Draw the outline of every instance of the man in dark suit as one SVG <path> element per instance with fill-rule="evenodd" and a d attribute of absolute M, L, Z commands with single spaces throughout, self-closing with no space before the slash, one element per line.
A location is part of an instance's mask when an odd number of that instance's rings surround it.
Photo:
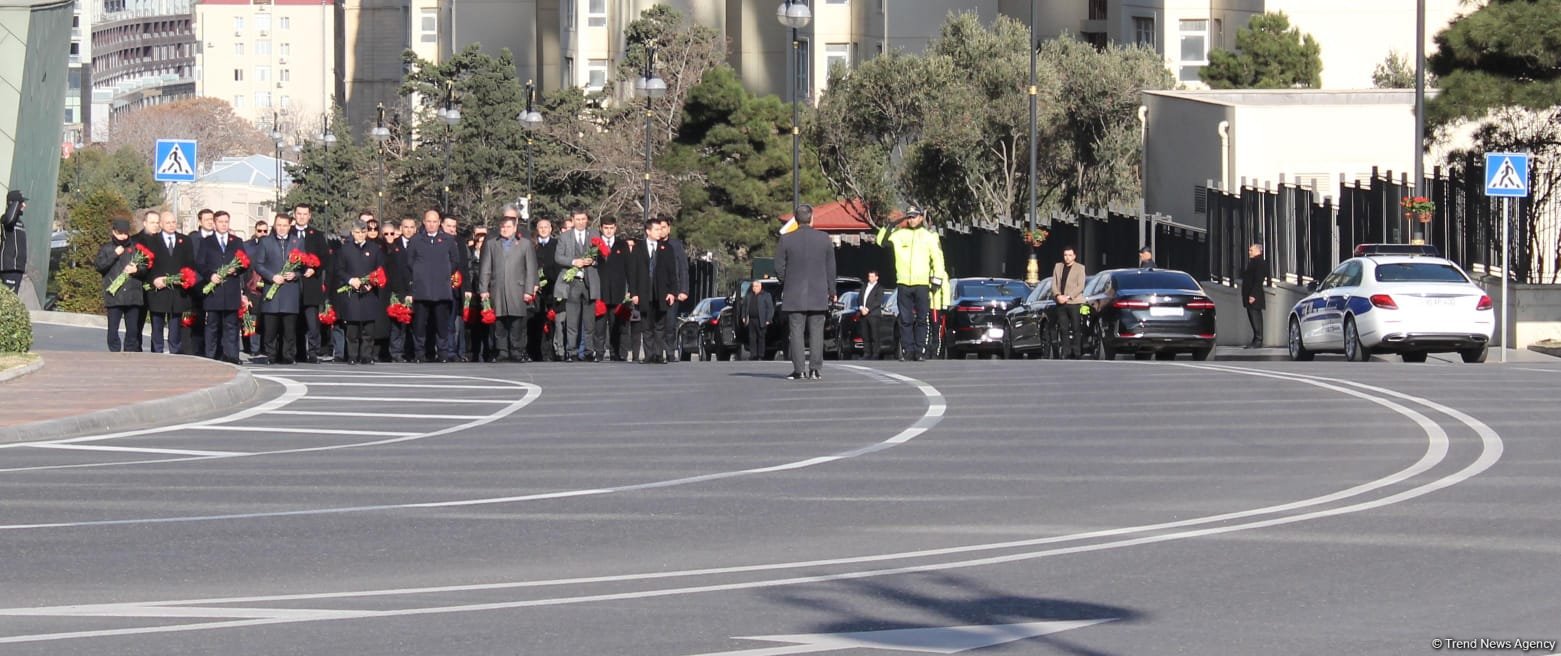
<path fill-rule="evenodd" d="M 673 333 L 672 324 L 676 317 L 677 296 L 680 292 L 676 251 L 668 242 L 667 237 L 670 233 L 670 220 L 664 216 L 656 216 L 646 225 L 646 240 L 643 257 L 645 271 L 640 294 L 642 319 L 649 330 L 644 343 L 646 354 L 643 361 L 652 364 L 666 364 L 670 337 Z"/>
<path fill-rule="evenodd" d="M 184 341 L 184 353 L 189 355 L 206 356 L 204 296 L 196 291 L 190 293 L 191 309 L 193 316 L 193 324 L 189 329 Z M 188 234 L 192 250 L 192 261 L 195 262 L 197 272 L 204 274 L 199 267 L 206 238 L 211 236 L 215 233 L 214 210 L 203 208 L 197 212 L 198 227 Z"/>
<path fill-rule="evenodd" d="M 605 315 L 597 318 L 593 334 L 595 338 L 594 346 L 598 361 L 610 356 L 612 361 L 625 361 L 628 338 L 626 334 L 628 323 L 626 319 L 627 310 L 622 310 L 628 292 L 628 241 L 619 237 L 616 219 L 609 216 L 602 219 L 600 228 L 601 238 L 609 253 L 599 262 L 600 296 L 606 307 Z"/>
<path fill-rule="evenodd" d="M 561 278 L 555 284 L 556 299 L 563 304 L 565 310 L 564 335 L 564 358 L 566 362 L 595 360 L 595 353 L 587 352 L 593 345 L 592 331 L 595 321 L 595 301 L 600 298 L 600 276 L 597 266 L 602 255 L 595 243 L 599 238 L 598 232 L 590 229 L 590 217 L 584 210 L 571 211 L 571 229 L 560 234 L 554 259 L 567 275 L 570 270 L 577 270 L 577 275 L 567 283 Z"/>
<path fill-rule="evenodd" d="M 408 296 L 414 303 L 413 337 L 415 357 L 421 361 L 426 357 L 426 339 L 432 330 L 437 353 L 435 360 L 441 362 L 455 361 L 450 334 L 450 318 L 453 304 L 451 292 L 452 275 L 459 269 L 458 243 L 441 230 L 442 218 L 439 211 L 430 209 L 423 216 L 423 230 L 410 239 L 406 257 L 411 286 Z"/>
<path fill-rule="evenodd" d="M 542 282 L 534 294 L 538 307 L 528 320 L 528 341 L 536 346 L 538 361 L 550 361 L 562 357 L 563 337 L 554 325 L 550 325 L 547 312 L 555 307 L 555 286 L 562 270 L 555 260 L 559 240 L 554 236 L 552 220 L 539 218 L 533 228 L 535 253 L 540 269 Z"/>
<path fill-rule="evenodd" d="M 169 283 L 168 278 L 180 273 L 183 268 L 194 268 L 193 251 L 190 239 L 177 231 L 177 220 L 174 212 L 166 211 L 160 214 L 161 233 L 147 241 L 155 257 L 148 274 L 153 288 L 148 301 L 153 331 L 151 343 L 153 352 L 176 354 L 182 352 L 182 314 L 191 307 L 188 291 L 181 286 Z"/>
<path fill-rule="evenodd" d="M 144 214 L 138 231 L 131 236 L 132 241 L 153 250 L 155 239 L 161 235 L 161 212 L 151 209 Z M 144 333 L 149 322 L 151 312 L 149 304 L 151 293 L 143 293 L 143 305 L 139 314 L 138 323 L 135 329 L 138 336 Z M 133 352 L 140 352 L 139 343 Z M 146 271 L 147 275 L 149 279 L 150 272 Z"/>
<path fill-rule="evenodd" d="M 410 271 L 407 255 L 411 240 L 417 233 L 417 221 L 411 217 L 405 217 L 400 220 L 396 234 L 386 242 L 384 249 L 384 261 L 387 283 L 383 299 L 388 308 L 391 295 L 407 298 L 411 288 Z M 408 357 L 415 357 L 410 354 L 407 337 L 410 329 L 407 324 L 391 321 L 388 328 L 388 337 L 389 361 L 395 363 L 405 362 Z"/>
<path fill-rule="evenodd" d="M 1264 312 L 1266 308 L 1265 288 L 1268 282 L 1268 272 L 1262 244 L 1250 244 L 1248 251 L 1249 257 L 1242 271 L 1241 278 L 1241 296 L 1253 333 L 1253 338 L 1245 348 L 1261 348 L 1264 344 Z"/>
<path fill-rule="evenodd" d="M 203 341 L 205 357 L 238 364 L 240 327 L 238 313 L 243 301 L 243 281 L 249 270 L 241 269 L 226 277 L 218 276 L 217 271 L 234 259 L 239 252 L 245 252 L 244 243 L 230 232 L 231 219 L 228 212 L 222 211 L 214 214 L 211 220 L 213 228 L 212 235 L 205 237 L 197 251 L 197 269 L 206 280 L 218 286 L 203 299 L 203 310 L 205 314 Z"/>
<path fill-rule="evenodd" d="M 291 217 L 284 213 L 278 213 L 273 219 L 272 234 L 261 239 L 258 248 L 251 254 L 253 267 L 262 281 L 259 309 L 264 335 L 264 353 L 271 364 L 292 364 L 296 349 L 297 328 L 300 303 L 300 271 L 296 269 L 283 273 L 292 252 L 303 248 L 303 239 L 292 227 Z"/>
<path fill-rule="evenodd" d="M 293 230 L 303 239 L 303 251 L 320 259 L 320 269 L 306 267 L 300 271 L 300 303 L 302 338 L 298 340 L 298 362 L 317 363 L 322 341 L 318 314 L 326 299 L 324 277 L 325 272 L 330 270 L 329 245 L 325 234 L 310 225 L 312 218 L 312 209 L 309 205 L 301 203 L 295 206 L 293 214 L 294 224 Z"/>
<path fill-rule="evenodd" d="M 863 344 L 863 358 L 869 360 L 879 359 L 880 345 L 883 336 L 882 325 L 885 290 L 879 283 L 879 273 L 871 270 L 867 272 L 867 282 L 861 294 L 859 311 L 861 315 L 858 325 Z"/>
<path fill-rule="evenodd" d="M 456 217 L 446 216 L 441 219 L 441 229 L 450 239 L 454 240 L 457 260 L 456 269 L 462 276 L 461 284 L 451 286 L 452 311 L 449 332 L 452 350 L 454 354 L 453 361 L 461 362 L 466 361 L 464 354 L 469 348 L 465 322 L 462 318 L 462 308 L 472 295 L 472 291 L 478 287 L 470 265 L 470 253 L 460 235 L 461 223 Z"/>
<path fill-rule="evenodd" d="M 795 214 L 798 229 L 780 238 L 774 261 L 775 269 L 783 284 L 783 304 L 788 316 L 789 348 L 794 369 L 788 380 L 821 379 L 824 321 L 835 299 L 836 262 L 833 244 L 829 237 L 811 226 L 813 209 L 808 205 L 801 205 Z M 810 353 L 804 354 L 803 333 L 805 323 Z"/>
<path fill-rule="evenodd" d="M 750 292 L 740 301 L 744 304 L 736 310 L 745 330 L 749 356 L 753 360 L 764 360 L 766 337 L 769 327 L 773 320 L 775 307 L 772 295 L 764 289 L 763 281 L 757 279 L 752 282 Z"/>

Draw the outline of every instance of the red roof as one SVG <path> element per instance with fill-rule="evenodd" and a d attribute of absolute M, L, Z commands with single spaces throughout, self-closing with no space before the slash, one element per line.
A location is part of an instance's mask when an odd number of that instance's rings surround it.
<path fill-rule="evenodd" d="M 813 224 L 814 228 L 827 233 L 857 233 L 873 231 L 873 227 L 857 217 L 865 212 L 865 205 L 859 198 L 848 201 L 836 201 L 814 207 Z M 793 213 L 787 213 L 778 218 L 783 225 L 793 217 Z M 892 210 L 888 218 L 893 219 L 903 214 L 898 210 Z"/>

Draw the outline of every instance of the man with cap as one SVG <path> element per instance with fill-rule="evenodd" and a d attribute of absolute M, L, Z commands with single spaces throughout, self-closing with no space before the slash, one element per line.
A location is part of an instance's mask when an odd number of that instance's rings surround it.
<path fill-rule="evenodd" d="M 0 283 L 15 293 L 19 293 L 28 257 L 25 223 L 22 219 L 27 200 L 21 191 L 12 189 L 8 192 L 5 212 L 0 217 Z"/>
<path fill-rule="evenodd" d="M 901 326 L 901 358 L 911 361 L 920 361 L 927 341 L 931 291 L 942 286 L 946 277 L 943 254 L 939 237 L 923 225 L 925 220 L 921 210 L 913 206 L 908 208 L 904 216 L 879 230 L 877 242 L 891 249 L 894 258 L 899 318 Z"/>
<path fill-rule="evenodd" d="M 102 276 L 103 296 L 107 319 L 107 347 L 110 352 L 141 352 L 140 318 L 144 301 L 142 284 L 146 269 L 135 265 L 133 261 L 138 241 L 131 237 L 131 222 L 125 218 L 116 218 L 111 221 L 111 240 L 101 247 L 94 260 L 94 267 Z M 110 294 L 109 287 L 122 274 L 129 275 L 128 280 Z M 123 342 L 118 331 L 121 321 L 124 326 Z"/>
<path fill-rule="evenodd" d="M 813 208 L 805 203 L 795 213 L 798 229 L 780 237 L 774 260 L 775 270 L 783 285 L 782 304 L 787 314 L 789 334 L 789 348 L 794 370 L 787 378 L 791 380 L 820 379 L 823 355 L 823 332 L 825 319 L 836 299 L 835 289 L 836 265 L 833 243 L 827 235 L 811 227 Z M 804 352 L 804 325 L 807 331 L 808 353 Z"/>

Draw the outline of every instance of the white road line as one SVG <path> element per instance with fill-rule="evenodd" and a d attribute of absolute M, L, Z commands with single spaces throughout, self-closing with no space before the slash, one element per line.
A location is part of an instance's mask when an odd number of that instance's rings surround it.
<path fill-rule="evenodd" d="M 462 420 L 479 419 L 484 415 L 419 414 L 389 413 L 355 412 L 324 411 L 279 410 L 268 414 L 275 415 L 315 416 L 348 417 L 421 419 L 443 419 Z"/>
<path fill-rule="evenodd" d="M 380 402 L 390 404 L 413 403 L 464 404 L 506 404 L 514 402 L 510 400 L 466 399 L 440 399 L 418 398 L 370 397 L 348 396 L 315 396 L 311 395 L 301 400 L 308 401 L 341 401 L 364 402 Z"/>
<path fill-rule="evenodd" d="M 1147 536 L 965 560 L 840 573 L 618 593 L 376 611 L 375 617 L 427 615 L 618 601 L 848 580 L 1013 563 L 1061 555 L 1093 552 L 1271 527 L 1365 511 L 1400 503 L 1457 484 L 1490 468 L 1502 454 L 1502 440 L 1492 428 L 1460 411 L 1419 397 L 1364 384 L 1312 376 L 1271 374 L 1245 369 L 1198 365 L 1182 365 L 1197 369 L 1292 380 L 1356 396 L 1338 385 L 1349 386 L 1409 401 L 1449 416 L 1472 429 L 1481 438 L 1482 452 L 1474 462 L 1454 473 L 1385 497 L 1300 514 L 1163 534 L 1157 531 L 1214 523 L 1308 507 L 1339 500 L 1389 485 L 1380 481 L 1406 479 L 1403 471 L 1341 492 L 1287 504 L 1180 521 L 1018 541 L 836 559 L 583 578 L 381 590 L 112 604 L 116 607 L 140 606 L 153 607 L 395 596 L 645 580 L 805 568 L 961 554 L 1154 532 Z M 0 643 L 48 641 L 73 638 L 192 631 L 314 620 L 306 619 L 263 619 L 243 621 L 2 637 Z M 1385 399 L 1369 399 L 1409 418 L 1426 430 L 1428 442 L 1426 456 L 1405 471 L 1416 470 L 1437 452 L 1436 463 L 1447 455 L 1446 432 L 1419 412 Z M 54 616 L 69 616 L 93 605 L 48 608 L 0 609 L 0 617 L 16 609 L 31 615 L 50 610 Z"/>
<path fill-rule="evenodd" d="M 462 390 L 466 389 L 495 390 L 495 386 L 467 385 L 425 385 L 390 383 L 325 382 L 309 382 L 307 386 L 314 387 L 367 387 L 390 388 L 427 389 L 441 389 Z"/>
<path fill-rule="evenodd" d="M 199 430 L 206 430 L 227 431 L 253 433 L 280 433 L 359 436 L 384 437 L 408 437 L 418 433 L 382 431 L 376 431 L 337 429 L 300 428 L 278 427 L 245 426 L 206 426 Z"/>
<path fill-rule="evenodd" d="M 205 451 L 170 449 L 143 447 L 126 447 L 102 445 L 68 444 L 36 443 L 28 446 L 49 449 L 138 453 L 222 457 L 243 456 L 252 455 L 248 453 L 226 451 Z"/>

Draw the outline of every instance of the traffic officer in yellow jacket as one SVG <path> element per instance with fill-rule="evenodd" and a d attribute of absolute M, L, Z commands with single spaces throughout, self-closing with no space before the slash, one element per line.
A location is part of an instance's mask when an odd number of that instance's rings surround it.
<path fill-rule="evenodd" d="M 878 245 L 890 248 L 893 254 L 898 290 L 898 309 L 901 326 L 901 355 L 905 360 L 920 361 L 927 341 L 931 294 L 943 286 L 947 277 L 940 238 L 926 224 L 923 212 L 915 207 L 909 207 L 902 218 L 879 230 Z"/>

